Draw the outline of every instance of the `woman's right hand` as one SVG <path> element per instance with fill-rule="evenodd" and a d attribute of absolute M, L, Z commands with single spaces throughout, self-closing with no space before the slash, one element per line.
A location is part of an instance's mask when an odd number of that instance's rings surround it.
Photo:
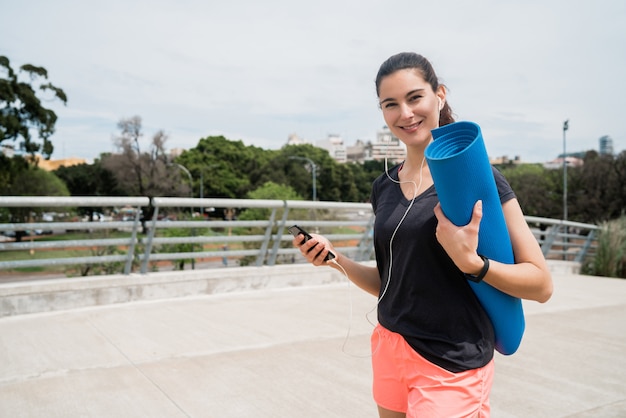
<path fill-rule="evenodd" d="M 325 258 L 331 250 L 335 254 L 336 254 L 331 243 L 323 236 L 316 234 L 311 234 L 312 238 L 305 242 L 304 236 L 301 233 L 292 239 L 292 241 L 294 246 L 300 249 L 300 251 L 307 261 L 316 266 L 327 265 L 328 263 Z"/>
<path fill-rule="evenodd" d="M 292 241 L 294 246 L 297 247 L 308 262 L 316 266 L 328 266 L 339 271 L 359 287 L 377 298 L 379 294 L 381 282 L 379 273 L 377 267 L 368 266 L 354 261 L 344 256 L 336 251 L 328 239 L 321 235 L 315 234 L 310 234 L 311 238 L 305 242 L 305 237 L 299 233 Z M 330 261 L 326 261 L 325 258 L 330 251 L 336 256 Z"/>

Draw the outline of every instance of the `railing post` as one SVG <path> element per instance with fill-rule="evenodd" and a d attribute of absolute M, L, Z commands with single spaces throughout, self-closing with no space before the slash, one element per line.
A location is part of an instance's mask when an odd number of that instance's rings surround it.
<path fill-rule="evenodd" d="M 283 215 L 280 222 L 277 226 L 277 230 L 275 238 L 270 256 L 267 264 L 271 266 L 275 265 L 279 248 L 281 243 L 283 233 L 286 225 L 286 221 L 288 216 L 289 209 L 287 201 L 283 201 L 283 209 L 284 207 Z"/>
<path fill-rule="evenodd" d="M 124 274 L 126 275 L 130 274 L 132 267 L 132 263 L 134 259 L 134 255 L 135 247 L 137 240 L 137 233 L 140 222 L 141 211 L 138 208 L 135 212 L 135 218 L 133 224 L 130 244 L 128 250 L 128 255 L 124 270 Z"/>
<path fill-rule="evenodd" d="M 586 256 L 587 253 L 595 237 L 595 232 L 594 230 L 590 230 L 586 240 L 585 241 L 576 258 L 575 261 L 581 263 L 585 260 Z"/>
<path fill-rule="evenodd" d="M 364 231 L 358 247 L 359 249 L 356 257 L 356 261 L 364 261 L 369 259 L 373 248 L 372 241 L 373 243 L 373 230 L 375 219 L 375 215 L 372 215 L 369 221 L 367 226 Z"/>
<path fill-rule="evenodd" d="M 153 240 L 156 228 L 156 223 L 158 216 L 159 208 L 157 204 L 153 203 L 154 207 L 154 211 L 150 229 L 146 243 L 143 260 L 141 266 L 141 274 L 146 274 L 149 260 L 152 249 Z"/>
<path fill-rule="evenodd" d="M 272 235 L 272 231 L 275 217 L 276 213 L 276 208 L 273 208 L 264 235 L 264 239 L 259 250 L 259 253 L 256 260 L 256 266 L 263 266 L 264 262 Z M 274 265 L 268 262 L 268 265 Z"/>
<path fill-rule="evenodd" d="M 549 228 L 549 231 L 541 247 L 544 257 L 546 257 L 550 251 L 553 243 L 555 240 L 559 229 L 559 225 L 554 225 Z"/>

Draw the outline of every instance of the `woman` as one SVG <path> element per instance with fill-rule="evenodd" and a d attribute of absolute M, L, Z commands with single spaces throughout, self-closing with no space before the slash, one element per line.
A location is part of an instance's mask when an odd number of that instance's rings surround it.
<path fill-rule="evenodd" d="M 515 258 L 515 265 L 486 261 L 477 254 L 478 234 L 482 213 L 482 203 L 477 201 L 469 225 L 457 227 L 443 215 L 424 154 L 427 145 L 433 140 L 431 130 L 455 121 L 446 99 L 446 87 L 440 84 L 429 61 L 416 53 L 401 53 L 391 57 L 381 65 L 376 80 L 376 89 L 384 119 L 391 132 L 406 145 L 407 153 L 404 162 L 387 171 L 374 181 L 371 196 L 375 216 L 374 237 L 377 267 L 364 266 L 343 256 L 323 236 L 317 235 L 305 242 L 298 235 L 292 242 L 313 265 L 328 265 L 344 272 L 357 286 L 378 297 L 378 323 L 372 336 L 373 392 L 380 418 L 413 417 L 487 417 L 490 411 L 489 395 L 493 378 L 494 334 L 490 321 L 468 283 L 467 274 L 515 297 L 546 302 L 552 295 L 552 280 L 541 250 L 527 224 L 515 195 L 502 175 L 494 168 L 494 174 Z M 330 250 L 337 256 L 331 262 L 323 261 Z"/>

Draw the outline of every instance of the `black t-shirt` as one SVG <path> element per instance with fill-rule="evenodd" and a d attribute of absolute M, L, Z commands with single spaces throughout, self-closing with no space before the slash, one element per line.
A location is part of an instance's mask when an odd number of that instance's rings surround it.
<path fill-rule="evenodd" d="M 411 202 L 404 197 L 399 184 L 393 182 L 383 173 L 373 183 L 371 201 L 375 215 L 374 240 L 377 265 L 381 279 L 381 297 L 378 306 L 378 319 L 380 324 L 391 331 L 401 334 L 412 348 L 429 361 L 452 372 L 459 372 L 482 367 L 493 358 L 494 346 L 494 331 L 487 315 L 463 274 L 454 264 L 436 238 L 435 233 L 437 222 L 433 209 L 439 201 L 434 185 L 417 197 L 405 218 L 397 230 L 390 251 L 390 240 Z M 516 197 L 501 172 L 493 169 L 501 203 Z M 392 179 L 398 180 L 398 165 L 388 171 Z M 391 253 L 394 260 L 390 266 Z M 391 279 L 387 285 L 390 270 Z"/>

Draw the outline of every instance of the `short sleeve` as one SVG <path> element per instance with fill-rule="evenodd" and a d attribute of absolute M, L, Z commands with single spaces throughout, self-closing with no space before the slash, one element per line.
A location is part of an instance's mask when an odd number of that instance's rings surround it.
<path fill-rule="evenodd" d="M 513 190 L 508 182 L 502 173 L 494 167 L 492 167 L 497 188 L 501 203 L 502 204 L 512 199 L 517 198 Z"/>

